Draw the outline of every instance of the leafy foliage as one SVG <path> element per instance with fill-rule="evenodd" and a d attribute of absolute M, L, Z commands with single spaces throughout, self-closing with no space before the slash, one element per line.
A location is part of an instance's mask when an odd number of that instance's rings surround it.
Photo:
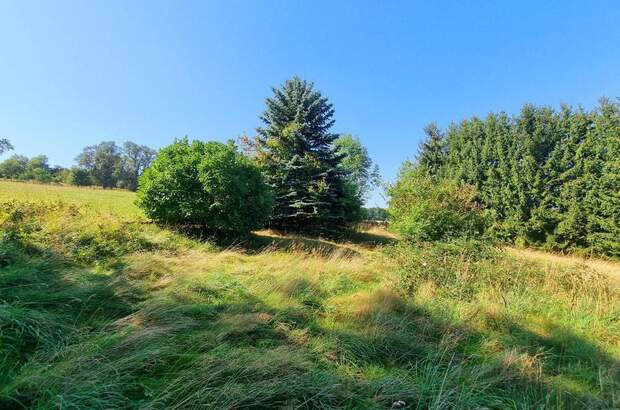
<path fill-rule="evenodd" d="M 345 155 L 337 152 L 334 144 L 338 135 L 329 132 L 334 123 L 334 108 L 322 94 L 314 89 L 313 84 L 295 77 L 285 82 L 282 87 L 273 89 L 273 96 L 266 100 L 267 107 L 261 118 L 265 126 L 257 129 L 258 135 L 254 143 L 257 162 L 266 176 L 268 182 L 274 191 L 276 203 L 270 222 L 271 227 L 284 230 L 336 233 L 342 231 L 353 218 L 359 218 L 361 203 L 355 196 L 357 187 L 347 186 L 345 182 L 346 171 L 340 166 Z"/>
<path fill-rule="evenodd" d="M 215 142 L 206 143 L 182 139 L 161 150 L 152 165 L 141 176 L 138 192 L 138 204 L 150 218 L 158 222 L 168 224 L 193 224 L 204 225 L 212 231 L 224 234 L 244 234 L 264 226 L 272 207 L 272 196 L 259 170 L 248 158 L 237 151 L 234 145 Z"/>
<path fill-rule="evenodd" d="M 13 145 L 11 143 L 8 139 L 4 138 L 0 138 L 0 154 L 4 154 L 3 153 L 14 149 Z"/>
<path fill-rule="evenodd" d="M 431 123 L 424 128 L 426 139 L 420 144 L 419 153 L 417 159 L 417 164 L 432 174 L 437 174 L 444 164 L 445 163 L 447 154 L 445 136 L 437 126 L 436 123 Z"/>
<path fill-rule="evenodd" d="M 460 186 L 450 179 L 438 179 L 428 175 L 425 169 L 417 168 L 410 163 L 406 163 L 401 170 L 397 181 L 389 190 L 389 211 L 392 229 L 407 238 L 420 241 L 446 240 L 454 238 L 480 236 L 485 231 L 485 216 L 481 208 L 475 201 L 475 191 L 473 187 L 468 185 Z"/>
<path fill-rule="evenodd" d="M 371 189 L 378 186 L 381 182 L 378 165 L 374 164 L 367 150 L 358 138 L 349 134 L 342 134 L 336 139 L 334 143 L 337 153 L 343 156 L 340 166 L 347 172 L 347 180 L 351 182 L 356 190 L 356 196 L 362 200 L 367 199 Z"/>
<path fill-rule="evenodd" d="M 16 154 L 1 163 L 0 164 L 0 175 L 4 178 L 19 179 L 26 174 L 29 159 L 25 156 Z"/>
<path fill-rule="evenodd" d="M 132 190 L 137 189 L 138 179 L 144 170 L 150 165 L 156 153 L 156 151 L 144 145 L 139 145 L 130 141 L 125 142 L 122 147 L 117 146 L 115 142 L 111 141 L 107 141 L 94 145 L 85 147 L 76 159 L 79 168 L 87 171 L 93 184 L 101 186 L 105 188 L 120 187 Z M 79 181 L 86 181 L 82 177 Z"/>
<path fill-rule="evenodd" d="M 107 141 L 91 146 L 86 146 L 76 159 L 79 166 L 88 170 L 94 183 L 105 188 L 115 187 L 117 183 L 121 170 L 121 155 L 120 148 L 112 141 Z"/>
<path fill-rule="evenodd" d="M 87 186 L 92 185 L 91 175 L 90 175 L 89 171 L 83 168 L 78 167 L 74 167 L 70 169 L 69 179 L 68 177 L 68 183 L 78 186 Z"/>
<path fill-rule="evenodd" d="M 365 217 L 367 220 L 376 221 L 386 221 L 388 218 L 388 214 L 387 209 L 379 207 L 372 207 L 368 208 L 363 209 L 365 213 Z"/>
<path fill-rule="evenodd" d="M 121 163 L 121 172 L 120 185 L 130 190 L 135 191 L 138 186 L 138 180 L 140 176 L 144 171 L 152 162 L 156 154 L 155 150 L 144 145 L 139 145 L 131 141 L 127 141 L 123 145 Z"/>
<path fill-rule="evenodd" d="M 57 182 L 63 182 L 66 176 L 66 170 L 60 166 L 51 167 L 48 162 L 48 158 L 44 155 L 40 155 L 30 158 L 20 155 L 14 155 L 0 163 L 0 177 L 4 178 L 20 180 L 29 180 L 42 183 Z"/>

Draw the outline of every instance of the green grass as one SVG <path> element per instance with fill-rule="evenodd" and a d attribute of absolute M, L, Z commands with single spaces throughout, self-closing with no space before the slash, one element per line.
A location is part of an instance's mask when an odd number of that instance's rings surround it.
<path fill-rule="evenodd" d="M 106 213 L 112 213 L 128 220 L 143 219 L 143 212 L 134 204 L 135 198 L 135 193 L 126 190 L 114 189 L 106 189 L 87 187 L 65 186 L 0 180 L 0 201 L 16 200 L 21 201 L 62 201 L 87 207 L 95 211 Z"/>
<path fill-rule="evenodd" d="M 151 226 L 119 223 L 121 212 L 105 209 L 103 215 L 64 203 L 2 203 L 0 216 L 0 408 L 389 408 L 400 399 L 406 403 L 402 408 L 620 408 L 620 291 L 602 274 L 587 266 L 542 264 L 475 243 L 408 245 L 378 231 L 355 234 L 350 241 L 338 242 L 260 232 L 250 241 L 226 247 Z"/>

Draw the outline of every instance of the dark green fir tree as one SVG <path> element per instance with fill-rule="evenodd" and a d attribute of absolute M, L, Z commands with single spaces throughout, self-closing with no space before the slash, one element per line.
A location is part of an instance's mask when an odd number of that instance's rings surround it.
<path fill-rule="evenodd" d="M 417 165 L 427 170 L 428 173 L 432 175 L 437 175 L 444 164 L 446 157 L 446 146 L 445 137 L 442 131 L 437 127 L 436 123 L 430 123 L 424 128 L 425 138 L 420 145 L 419 149 L 419 153 L 417 157 Z"/>
<path fill-rule="evenodd" d="M 266 100 L 266 109 L 260 118 L 265 125 L 257 129 L 257 135 L 254 146 L 256 153 L 256 158 L 275 194 L 276 204 L 270 223 L 272 228 L 288 231 L 300 231 L 333 234 L 339 233 L 347 226 L 351 203 L 345 184 L 345 171 L 339 166 L 344 156 L 335 151 L 334 142 L 339 135 L 329 132 L 334 123 L 334 110 L 332 104 L 309 82 L 295 77 L 285 82 L 283 86 L 273 89 L 273 95 Z"/>

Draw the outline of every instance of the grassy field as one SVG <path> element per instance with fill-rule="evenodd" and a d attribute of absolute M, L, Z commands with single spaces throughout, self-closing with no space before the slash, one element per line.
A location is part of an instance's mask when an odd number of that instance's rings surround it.
<path fill-rule="evenodd" d="M 134 205 L 135 193 L 129 191 L 117 189 L 111 190 L 104 190 L 100 188 L 36 184 L 34 183 L 0 180 L 0 201 L 14 200 L 39 202 L 44 201 L 61 201 L 86 207 L 98 212 L 111 213 L 128 220 L 143 219 L 143 213 Z"/>
<path fill-rule="evenodd" d="M 587 258 L 579 256 L 567 255 L 562 255 L 531 249 L 523 249 L 507 248 L 505 251 L 516 258 L 530 260 L 550 268 L 571 269 L 577 268 L 581 266 L 609 275 L 616 283 L 620 283 L 620 262 L 613 260 L 607 260 L 595 258 Z"/>
<path fill-rule="evenodd" d="M 0 183 L 0 199 L 25 199 L 34 203 L 0 202 L 0 408 L 143 408 L 148 409 L 203 408 L 437 408 L 620 408 L 620 291 L 596 265 L 547 263 L 543 259 L 469 242 L 454 244 L 407 244 L 380 230 L 352 234 L 348 240 L 337 241 L 260 232 L 242 243 L 223 245 L 204 240 L 197 232 L 178 233 L 147 225 L 123 224 L 122 219 L 132 216 L 131 194 L 124 192 Z"/>

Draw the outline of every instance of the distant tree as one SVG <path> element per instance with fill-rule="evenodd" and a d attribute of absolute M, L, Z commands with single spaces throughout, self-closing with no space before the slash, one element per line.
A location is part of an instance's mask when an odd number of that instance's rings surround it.
<path fill-rule="evenodd" d="M 87 169 L 78 167 L 72 167 L 70 171 L 68 178 L 68 183 L 78 186 L 87 186 L 92 185 L 91 174 Z"/>
<path fill-rule="evenodd" d="M 56 166 L 51 167 L 49 171 L 50 171 L 52 182 L 59 183 L 69 183 L 71 171 L 68 169 L 58 165 L 54 165 Z"/>
<path fill-rule="evenodd" d="M 366 219 L 373 221 L 383 221 L 387 220 L 388 216 L 387 210 L 385 208 L 375 207 L 365 208 L 366 214 Z"/>
<path fill-rule="evenodd" d="M 156 151 L 144 145 L 139 145 L 130 141 L 128 141 L 123 144 L 121 164 L 121 185 L 126 188 L 132 190 L 136 190 L 138 185 L 138 178 L 151 163 L 155 157 Z"/>
<path fill-rule="evenodd" d="M 349 134 L 342 134 L 336 139 L 334 143 L 337 153 L 343 156 L 340 166 L 343 168 L 347 175 L 347 180 L 351 182 L 355 187 L 357 197 L 363 201 L 367 199 L 371 189 L 379 185 L 381 182 L 378 165 L 374 164 L 367 150 L 358 138 Z"/>
<path fill-rule="evenodd" d="M 273 96 L 266 99 L 266 109 L 260 118 L 265 125 L 257 130 L 258 134 L 254 146 L 257 162 L 266 176 L 268 182 L 274 191 L 276 199 L 276 206 L 269 225 L 278 229 L 298 231 L 310 231 L 334 234 L 341 232 L 353 218 L 358 218 L 352 210 L 356 208 L 359 212 L 361 204 L 348 194 L 354 191 L 347 187 L 345 181 L 346 173 L 340 165 L 344 155 L 337 153 L 334 145 L 337 135 L 329 132 L 334 123 L 334 108 L 322 94 L 314 89 L 313 84 L 296 77 L 285 82 L 283 86 L 273 89 Z"/>
<path fill-rule="evenodd" d="M 0 138 L 0 155 L 6 152 L 14 149 L 13 145 L 12 145 L 8 139 L 4 138 Z"/>
<path fill-rule="evenodd" d="M 51 182 L 52 178 L 51 169 L 49 165 L 47 156 L 43 155 L 38 155 L 30 159 L 27 164 L 26 170 L 23 177 L 24 179 L 33 180 L 43 183 L 47 183 Z"/>
<path fill-rule="evenodd" d="M 158 222 L 169 224 L 195 224 L 204 225 L 213 232 L 229 236 L 245 235 L 251 231 L 263 227 L 269 216 L 273 203 L 273 197 L 260 172 L 254 163 L 247 157 L 238 152 L 234 144 L 194 141 L 190 143 L 186 138 L 175 142 L 159 151 L 153 163 L 140 178 L 137 203 L 149 217 Z"/>
<path fill-rule="evenodd" d="M 94 184 L 99 185 L 105 188 L 109 188 L 117 186 L 122 164 L 121 151 L 117 145 L 112 141 L 108 141 L 91 146 L 86 146 L 76 159 L 79 167 L 88 170 L 91 175 L 92 180 Z"/>
<path fill-rule="evenodd" d="M 29 160 L 28 158 L 22 155 L 14 155 L 9 158 L 1 163 L 0 164 L 0 174 L 3 178 L 18 179 L 23 179 L 26 173 Z"/>

